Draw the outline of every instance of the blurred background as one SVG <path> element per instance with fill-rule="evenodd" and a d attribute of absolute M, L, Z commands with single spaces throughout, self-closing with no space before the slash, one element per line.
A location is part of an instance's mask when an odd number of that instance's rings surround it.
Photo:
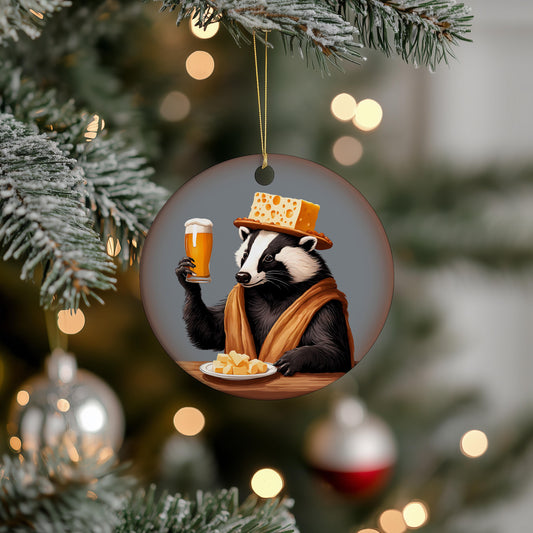
<path fill-rule="evenodd" d="M 120 453 L 143 483 L 155 482 L 169 490 L 192 494 L 197 489 L 236 486 L 247 495 L 254 472 L 265 467 L 276 469 L 285 482 L 281 493 L 295 499 L 296 522 L 303 533 L 378 531 L 400 533 L 408 528 L 431 532 L 530 530 L 533 462 L 533 361 L 531 356 L 533 312 L 533 144 L 531 134 L 533 81 L 530 54 L 533 44 L 533 6 L 519 1 L 470 0 L 474 15 L 472 40 L 456 48 L 456 58 L 433 73 L 365 49 L 367 61 L 324 75 L 299 58 L 287 56 L 275 34 L 269 58 L 268 151 L 307 158 L 334 170 L 360 190 L 375 208 L 388 234 L 395 260 L 395 294 L 389 319 L 377 343 L 353 372 L 322 391 L 291 400 L 264 402 L 231 397 L 202 386 L 183 371 L 162 351 L 143 314 L 136 268 L 120 274 L 117 292 L 104 294 L 105 304 L 82 308 L 86 322 L 81 332 L 69 336 L 69 350 L 76 355 L 79 366 L 99 376 L 115 391 L 124 410 L 127 431 Z M 252 47 L 238 46 L 222 28 L 213 35 L 195 35 L 188 23 L 176 28 L 174 15 L 158 13 L 158 5 L 93 1 L 82 7 L 64 9 L 50 20 L 38 41 L 21 40 L 14 58 L 25 72 L 105 121 L 105 128 L 122 129 L 155 169 L 154 180 L 172 193 L 195 174 L 227 159 L 260 152 Z M 21 444 L 9 438 L 9 405 L 24 400 L 18 393 L 29 378 L 40 373 L 49 350 L 44 315 L 38 305 L 38 287 L 19 281 L 19 266 L 11 261 L 0 263 L 0 450 L 16 453 Z M 194 407 L 186 419 L 199 422 L 195 430 L 182 426 L 183 407 Z"/>

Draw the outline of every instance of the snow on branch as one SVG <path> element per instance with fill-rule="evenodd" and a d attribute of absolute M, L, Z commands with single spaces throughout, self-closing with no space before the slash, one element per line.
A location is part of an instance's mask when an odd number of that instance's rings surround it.
<path fill-rule="evenodd" d="M 71 4 L 70 0 L 0 0 L 0 46 L 10 40 L 17 41 L 19 31 L 34 39 L 40 35 L 44 22 L 45 17 L 52 12 L 57 11 Z"/>
<path fill-rule="evenodd" d="M 85 204 L 82 189 L 83 177 L 75 161 L 66 157 L 56 143 L 37 133 L 8 114 L 0 114 L 0 245 L 4 248 L 3 260 L 12 258 L 22 260 L 21 280 L 32 278 L 40 265 L 44 265 L 40 293 L 41 305 L 49 308 L 53 301 L 61 306 L 77 308 L 81 298 L 87 304 L 89 296 L 101 301 L 95 290 L 112 289 L 116 280 L 111 276 L 115 267 L 107 255 L 97 233 L 93 230 Z"/>
<path fill-rule="evenodd" d="M 205 26 L 215 20 L 220 20 L 224 24 L 237 42 L 243 40 L 247 42 L 255 29 L 261 32 L 276 30 L 280 32 L 288 48 L 293 50 L 296 44 L 301 53 L 314 50 L 321 65 L 325 65 L 326 58 L 333 62 L 340 57 L 354 62 L 361 58 L 358 50 L 360 46 L 354 40 L 355 27 L 339 14 L 331 3 L 323 0 L 304 0 L 296 2 L 289 0 L 264 1 L 242 0 L 153 0 L 162 2 L 161 11 L 170 10 L 177 10 L 177 25 L 189 16 L 198 17 L 200 26 Z"/>
<path fill-rule="evenodd" d="M 358 47 L 364 46 L 377 49 L 388 55 L 394 51 L 407 61 L 432 67 L 453 55 L 452 48 L 460 40 L 467 41 L 466 35 L 470 32 L 471 17 L 469 8 L 452 0 L 311 0 L 295 2 L 287 0 L 263 0 L 259 2 L 248 0 L 153 0 L 162 2 L 161 10 L 178 10 L 177 24 L 189 16 L 198 17 L 198 25 L 204 27 L 215 20 L 220 20 L 238 41 L 255 30 L 278 30 L 292 49 L 296 42 L 301 52 L 313 49 L 323 65 L 325 57 L 334 63 L 339 57 L 357 62 L 361 57 Z M 358 42 L 354 42 L 354 35 L 359 35 Z"/>
<path fill-rule="evenodd" d="M 126 143 L 120 133 L 103 130 L 88 132 L 89 124 L 94 123 L 94 115 L 78 111 L 72 101 L 59 104 L 54 90 L 42 91 L 31 80 L 23 79 L 21 70 L 7 63 L 0 71 L 0 111 L 12 113 L 18 120 L 34 125 L 35 129 L 44 133 L 51 139 L 56 141 L 66 157 L 74 158 L 77 162 L 78 171 L 83 179 L 80 186 L 86 205 L 91 211 L 96 230 L 100 232 L 101 237 L 105 242 L 110 235 L 119 240 L 120 250 L 117 258 L 125 266 L 130 265 L 137 259 L 149 226 L 168 196 L 168 192 L 149 180 L 153 172 L 139 152 Z M 96 137 L 88 143 L 87 134 Z"/>
<path fill-rule="evenodd" d="M 112 533 L 119 522 L 118 514 L 128 500 L 128 492 L 134 483 L 133 479 L 124 475 L 122 466 L 116 466 L 116 457 L 104 457 L 105 448 L 87 457 L 82 453 L 76 462 L 71 459 L 73 449 L 77 449 L 70 443 L 70 457 L 64 444 L 58 449 L 46 448 L 36 457 L 2 456 L 0 464 L 0 533 L 60 532 L 75 531 L 83 532 L 96 531 L 103 533 Z"/>
<path fill-rule="evenodd" d="M 156 499 L 155 488 L 151 487 L 148 493 L 141 490 L 129 503 L 122 513 L 120 526 L 115 529 L 115 533 L 148 533 L 154 531 L 167 531 L 205 533 L 237 533 L 241 532 L 258 533 L 298 533 L 294 517 L 290 512 L 293 502 L 289 500 L 270 499 L 264 500 L 251 496 L 241 505 L 239 505 L 238 491 L 234 488 L 228 490 L 223 489 L 213 493 L 205 493 L 198 491 L 195 499 L 186 499 L 177 494 L 172 496 L 165 494 Z"/>
<path fill-rule="evenodd" d="M 240 505 L 237 488 L 217 490 L 213 493 L 198 491 L 192 499 L 159 491 L 153 485 L 146 491 L 140 488 L 131 494 L 136 481 L 124 473 L 124 465 L 116 465 L 116 457 L 102 458 L 104 450 L 87 457 L 81 453 L 81 459 L 74 463 L 64 445 L 56 449 L 47 448 L 37 456 L 24 458 L 4 456 L 0 462 L 0 533 L 12 533 L 86 531 L 98 531 L 102 533 L 151 533 L 156 532 L 235 533 L 299 533 L 294 517 L 290 511 L 294 501 L 287 499 L 260 499 L 251 495 Z"/>
<path fill-rule="evenodd" d="M 347 4 L 354 12 L 354 25 L 358 30 L 361 42 L 364 46 L 382 51 L 388 56 L 394 51 L 406 61 L 419 65 L 427 65 L 433 70 L 441 61 L 448 62 L 448 57 L 454 57 L 453 48 L 459 40 L 470 41 L 466 36 L 470 31 L 472 16 L 469 8 L 462 3 L 457 3 L 453 0 L 400 0 L 396 1 L 378 0 L 347 0 Z"/>

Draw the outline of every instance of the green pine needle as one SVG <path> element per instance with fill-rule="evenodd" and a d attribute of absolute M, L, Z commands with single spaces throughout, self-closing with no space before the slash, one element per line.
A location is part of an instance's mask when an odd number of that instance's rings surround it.
<path fill-rule="evenodd" d="M 0 244 L 4 250 L 3 260 L 12 259 L 22 260 L 21 279 L 31 279 L 39 266 L 44 265 L 40 294 L 41 305 L 48 309 L 53 302 L 60 306 L 77 308 L 82 298 L 87 304 L 89 295 L 101 301 L 95 291 L 113 288 L 115 280 L 111 275 L 115 268 L 105 252 L 98 234 L 94 231 L 85 206 L 82 186 L 83 178 L 74 160 L 67 158 L 55 143 L 8 114 L 0 114 Z"/>
<path fill-rule="evenodd" d="M 7 62 L 0 71 L 0 111 L 12 113 L 17 119 L 33 125 L 49 138 L 55 140 L 66 156 L 76 160 L 76 168 L 82 179 L 81 188 L 86 206 L 90 211 L 97 229 L 105 246 L 109 236 L 113 235 L 120 243 L 120 252 L 117 258 L 125 267 L 136 262 L 150 224 L 168 196 L 168 192 L 150 181 L 153 171 L 136 149 L 128 145 L 121 134 L 105 130 L 99 132 L 95 139 L 88 142 L 85 135 L 94 115 L 77 110 L 72 101 L 60 104 L 54 90 L 42 90 L 30 80 L 22 78 L 21 70 Z"/>
<path fill-rule="evenodd" d="M 205 493 L 198 491 L 195 499 L 189 500 L 177 495 L 172 496 L 165 493 L 157 499 L 153 485 L 147 492 L 141 490 L 132 499 L 122 512 L 120 518 L 121 524 L 115 529 L 115 533 L 147 533 L 153 531 L 163 531 L 171 533 L 298 533 L 293 516 L 289 511 L 292 506 L 292 501 L 275 499 L 263 500 L 251 496 L 239 507 L 237 489 L 221 490 L 214 493 Z"/>
<path fill-rule="evenodd" d="M 0 46 L 11 40 L 18 40 L 20 31 L 32 38 L 38 37 L 44 24 L 44 20 L 49 14 L 61 9 L 66 6 L 70 5 L 70 0 L 0 0 Z"/>

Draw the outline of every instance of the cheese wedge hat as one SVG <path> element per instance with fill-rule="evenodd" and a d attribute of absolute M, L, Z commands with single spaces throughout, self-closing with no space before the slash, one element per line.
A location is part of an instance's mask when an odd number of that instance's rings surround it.
<path fill-rule="evenodd" d="M 265 193 L 256 192 L 248 218 L 237 218 L 234 222 L 235 227 L 245 227 L 255 230 L 269 230 L 301 237 L 312 236 L 317 239 L 316 248 L 320 250 L 332 248 L 333 242 L 322 233 L 315 231 L 315 226 L 320 206 L 304 200 L 291 198 Z"/>

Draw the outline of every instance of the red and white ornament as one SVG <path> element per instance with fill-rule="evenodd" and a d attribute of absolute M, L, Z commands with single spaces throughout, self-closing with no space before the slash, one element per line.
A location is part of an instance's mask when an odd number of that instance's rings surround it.
<path fill-rule="evenodd" d="M 305 452 L 308 463 L 316 473 L 337 491 L 363 499 L 370 498 L 380 493 L 386 486 L 392 475 L 397 455 L 395 438 L 387 424 L 378 417 L 368 413 L 366 407 L 359 399 L 346 397 L 335 403 L 331 416 L 318 421 L 309 429 Z"/>

